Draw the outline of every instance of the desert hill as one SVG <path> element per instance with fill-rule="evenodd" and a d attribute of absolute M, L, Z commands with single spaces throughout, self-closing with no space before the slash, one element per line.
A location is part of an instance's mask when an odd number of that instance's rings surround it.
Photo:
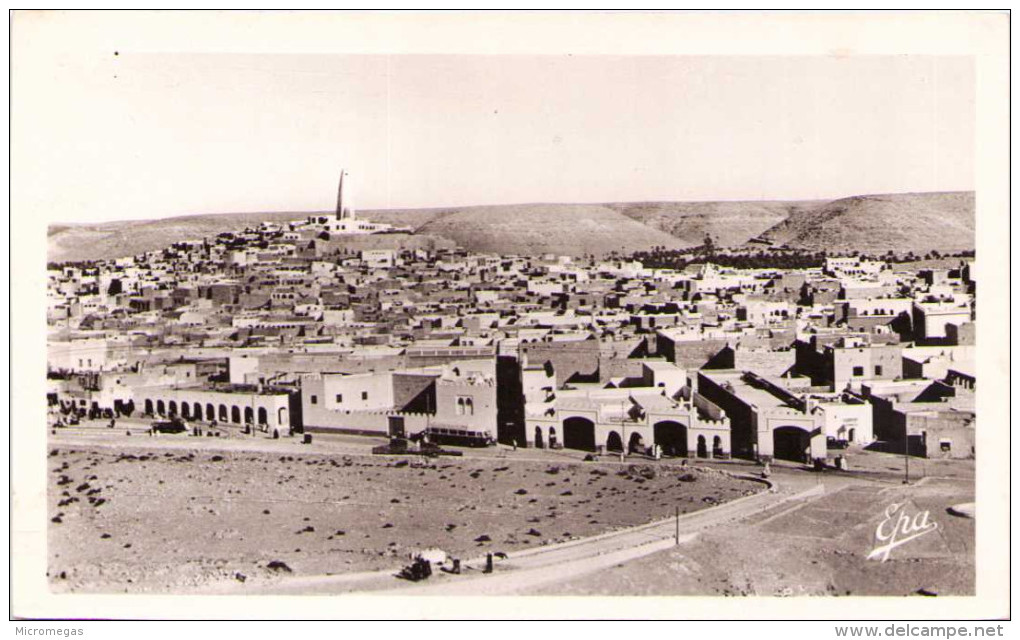
<path fill-rule="evenodd" d="M 658 246 L 676 250 L 701 244 L 707 233 L 718 246 L 739 246 L 751 241 L 808 250 L 858 250 L 871 253 L 893 250 L 904 252 L 953 251 L 974 248 L 974 195 L 972 191 L 858 196 L 830 201 L 691 202 L 651 202 L 595 204 L 532 204 L 368 211 L 358 212 L 364 219 L 412 228 L 417 233 L 450 240 L 471 251 L 534 254 L 603 255 L 611 251 L 626 253 Z M 270 212 L 191 215 L 157 220 L 84 224 L 57 224 L 48 229 L 48 259 L 53 262 L 113 258 L 159 249 L 179 240 L 197 239 L 270 221 L 281 223 L 303 218 L 315 212 Z"/>
<path fill-rule="evenodd" d="M 859 251 L 866 253 L 883 253 L 887 251 L 926 253 L 932 250 L 953 251 L 975 249 L 975 197 L 973 192 L 935 192 L 899 194 L 865 195 L 835 200 L 818 207 L 797 211 L 759 236 L 758 241 L 804 250 Z"/>
<path fill-rule="evenodd" d="M 814 209 L 828 201 L 721 201 L 717 202 L 666 202 L 618 203 L 606 205 L 630 218 L 674 236 L 694 241 L 699 245 L 708 234 L 715 244 L 721 246 L 739 246 L 758 236 L 793 215 Z"/>
<path fill-rule="evenodd" d="M 590 204 L 526 204 L 461 208 L 441 215 L 420 226 L 418 231 L 452 239 L 460 245 L 474 251 L 525 254 L 556 253 L 577 256 L 590 254 L 604 255 L 614 250 L 624 254 L 654 246 L 679 249 L 697 245 L 700 241 L 677 237 L 632 219 L 604 205 Z"/>

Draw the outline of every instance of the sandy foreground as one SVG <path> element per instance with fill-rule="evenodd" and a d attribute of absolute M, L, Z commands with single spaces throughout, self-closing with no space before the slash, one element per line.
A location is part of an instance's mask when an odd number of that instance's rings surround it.
<path fill-rule="evenodd" d="M 120 452 L 108 447 L 54 443 L 48 457 L 49 579 L 53 592 L 176 593 L 198 591 L 229 582 L 269 585 L 282 578 L 392 569 L 402 566 L 413 550 L 437 546 L 457 557 L 476 557 L 488 551 L 507 553 L 619 529 L 698 510 L 758 492 L 763 486 L 711 468 L 682 469 L 676 465 L 637 462 L 633 465 L 474 458 L 423 459 L 345 454 L 250 451 L 213 451 L 199 447 L 133 448 Z"/>
<path fill-rule="evenodd" d="M 937 470 L 950 472 L 951 476 L 931 476 L 904 486 L 891 477 L 878 481 L 832 476 L 819 479 L 826 490 L 819 497 L 742 520 L 738 526 L 720 527 L 688 543 L 601 571 L 597 581 L 585 578 L 569 579 L 528 592 L 537 595 L 863 596 L 962 596 L 975 594 L 975 519 L 951 515 L 952 505 L 974 501 L 973 479 L 959 478 L 959 468 L 973 465 L 965 461 L 929 465 Z M 937 529 L 893 549 L 885 561 L 868 557 L 876 546 L 875 532 L 890 504 L 898 504 L 912 518 L 925 511 Z M 781 486 L 805 485 L 813 481 L 801 473 L 777 473 Z"/>

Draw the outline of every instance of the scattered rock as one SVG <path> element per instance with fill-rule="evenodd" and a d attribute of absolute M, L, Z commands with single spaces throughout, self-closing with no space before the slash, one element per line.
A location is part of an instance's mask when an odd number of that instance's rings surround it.
<path fill-rule="evenodd" d="M 273 571 L 280 572 L 293 573 L 292 569 L 285 563 L 279 560 L 270 561 L 267 565 L 267 568 Z"/>

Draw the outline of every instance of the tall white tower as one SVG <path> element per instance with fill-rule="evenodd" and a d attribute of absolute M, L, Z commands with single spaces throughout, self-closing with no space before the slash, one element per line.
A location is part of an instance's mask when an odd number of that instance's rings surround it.
<path fill-rule="evenodd" d="M 336 216 L 336 220 L 352 220 L 356 217 L 353 205 L 353 198 L 351 180 L 349 175 L 346 169 L 342 169 L 339 182 L 337 199 Z"/>

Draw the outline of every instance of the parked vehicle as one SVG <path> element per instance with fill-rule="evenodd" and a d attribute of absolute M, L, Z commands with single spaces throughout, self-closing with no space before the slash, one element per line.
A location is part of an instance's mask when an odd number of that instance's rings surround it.
<path fill-rule="evenodd" d="M 830 435 L 827 439 L 827 449 L 844 449 L 848 448 L 849 444 L 848 440 L 842 439 L 838 439 Z"/>
<path fill-rule="evenodd" d="M 443 445 L 474 447 L 484 447 L 496 445 L 496 441 L 488 431 L 478 431 L 441 427 L 429 427 L 415 437 L 429 443 Z"/>
<path fill-rule="evenodd" d="M 188 426 L 185 421 L 176 417 L 174 417 L 167 421 L 160 421 L 152 423 L 151 428 L 154 433 L 182 433 L 188 431 Z"/>

